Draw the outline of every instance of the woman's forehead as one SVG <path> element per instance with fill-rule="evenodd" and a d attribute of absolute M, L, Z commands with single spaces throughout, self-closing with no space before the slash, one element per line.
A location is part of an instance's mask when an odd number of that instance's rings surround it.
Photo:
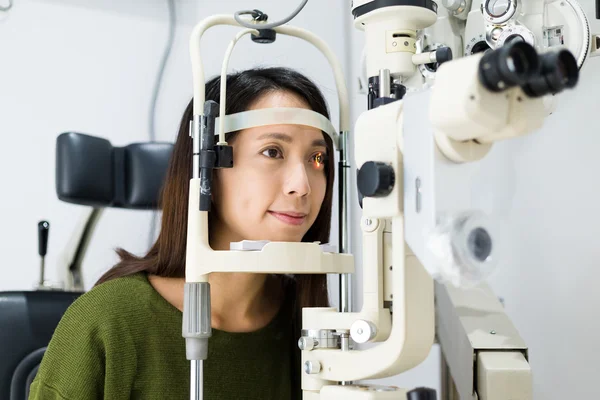
<path fill-rule="evenodd" d="M 259 142 L 268 141 L 280 141 L 292 144 L 301 144 L 311 146 L 317 144 L 325 145 L 324 134 L 318 129 L 310 126 L 290 124 L 283 124 L 279 125 L 272 125 L 256 127 L 247 129 L 240 132 L 240 137 L 247 141 L 255 141 Z"/>
<path fill-rule="evenodd" d="M 278 90 L 265 93 L 252 103 L 249 108 L 251 110 L 268 108 L 291 107 L 311 109 L 306 100 L 294 93 L 289 91 Z"/>

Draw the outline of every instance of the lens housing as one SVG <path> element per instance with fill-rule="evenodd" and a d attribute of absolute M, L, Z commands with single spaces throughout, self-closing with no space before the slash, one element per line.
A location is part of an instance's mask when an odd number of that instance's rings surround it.
<path fill-rule="evenodd" d="M 522 88 L 526 95 L 533 98 L 540 97 L 549 94 L 556 94 L 567 88 L 572 88 L 577 84 L 579 76 L 579 71 L 576 59 L 569 50 L 561 49 L 562 50 L 550 52 L 540 55 L 540 72 L 529 80 Z"/>
<path fill-rule="evenodd" d="M 487 52 L 481 59 L 479 64 L 478 77 L 481 84 L 489 90 L 495 92 L 499 92 L 518 85 L 523 85 L 531 79 L 538 70 L 539 66 L 539 61 L 537 53 L 531 45 L 525 42 L 517 41 L 513 41 L 491 52 Z"/>

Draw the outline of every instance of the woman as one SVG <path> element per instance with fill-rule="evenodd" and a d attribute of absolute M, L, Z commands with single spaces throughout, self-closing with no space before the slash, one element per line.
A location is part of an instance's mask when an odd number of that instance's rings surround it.
<path fill-rule="evenodd" d="M 192 111 L 191 102 L 183 115 L 162 194 L 162 225 L 158 240 L 145 256 L 137 257 L 122 249 L 117 250 L 121 261 L 101 277 L 93 289 L 79 298 L 65 314 L 53 336 L 31 389 L 30 399 L 84 400 L 89 399 L 189 399 L 190 365 L 185 356 L 185 343 L 181 333 L 189 182 L 192 162 L 192 141 L 188 134 Z M 229 250 L 229 243 L 244 240 L 301 241 L 329 242 L 334 165 L 326 160 L 333 152 L 331 138 L 318 129 L 300 125 L 276 125 L 252 128 L 230 134 L 227 139 L 234 152 L 234 168 L 216 170 L 213 182 L 213 205 L 209 220 L 210 246 L 216 250 Z M 328 306 L 326 275 L 299 275 L 293 276 L 240 273 L 214 273 L 209 275 L 213 334 L 209 342 L 208 358 L 204 363 L 204 399 L 300 399 L 300 354 L 296 344 L 300 333 L 300 308 Z M 315 85 L 299 73 L 284 68 L 250 69 L 227 77 L 226 115 L 256 108 L 299 107 L 313 110 L 329 118 L 326 102 Z M 219 77 L 206 83 L 206 99 L 219 102 Z"/>

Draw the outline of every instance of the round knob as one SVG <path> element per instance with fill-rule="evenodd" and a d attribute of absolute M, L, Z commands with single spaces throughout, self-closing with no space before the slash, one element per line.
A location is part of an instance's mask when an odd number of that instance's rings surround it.
<path fill-rule="evenodd" d="M 437 396 L 436 395 L 436 391 L 433 389 L 421 387 L 415 389 L 408 392 L 407 393 L 407 400 L 436 400 Z"/>
<path fill-rule="evenodd" d="M 305 362 L 304 367 L 306 373 L 309 374 L 318 374 L 321 370 L 321 365 L 319 361 L 314 360 L 310 360 Z"/>
<path fill-rule="evenodd" d="M 380 162 L 376 162 L 370 161 L 363 164 L 358 173 L 357 182 L 360 193 L 366 197 L 383 197 L 388 195 L 393 189 L 395 181 L 394 169 L 390 165 Z"/>
<path fill-rule="evenodd" d="M 352 339 L 357 343 L 366 343 L 373 339 L 376 335 L 377 331 L 375 325 L 370 322 L 363 320 L 356 320 L 351 326 L 350 330 Z"/>
<path fill-rule="evenodd" d="M 442 0 L 442 5 L 447 9 L 450 11 L 457 11 L 460 7 L 461 9 L 462 0 Z"/>
<path fill-rule="evenodd" d="M 298 346 L 300 350 L 304 350 L 308 351 L 313 350 L 316 344 L 316 341 L 311 337 L 301 337 L 298 342 Z"/>
<path fill-rule="evenodd" d="M 450 61 L 454 58 L 453 57 L 452 51 L 450 47 L 441 47 L 436 50 L 436 60 L 439 65 L 443 64 L 445 62 Z"/>

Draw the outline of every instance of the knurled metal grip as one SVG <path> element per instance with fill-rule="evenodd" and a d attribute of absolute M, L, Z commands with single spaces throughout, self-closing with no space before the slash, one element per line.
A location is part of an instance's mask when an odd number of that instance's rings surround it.
<path fill-rule="evenodd" d="M 302 350 L 310 351 L 314 349 L 334 349 L 340 347 L 340 336 L 333 330 L 324 329 L 320 330 L 313 330 L 309 329 L 301 331 L 301 337 L 298 342 L 298 347 Z"/>
<path fill-rule="evenodd" d="M 211 319 L 210 288 L 209 282 L 200 282 L 196 283 L 185 283 L 184 290 L 184 301 L 183 318 L 182 335 L 186 340 L 186 356 L 188 360 L 206 360 L 208 351 L 208 338 L 212 336 Z"/>

